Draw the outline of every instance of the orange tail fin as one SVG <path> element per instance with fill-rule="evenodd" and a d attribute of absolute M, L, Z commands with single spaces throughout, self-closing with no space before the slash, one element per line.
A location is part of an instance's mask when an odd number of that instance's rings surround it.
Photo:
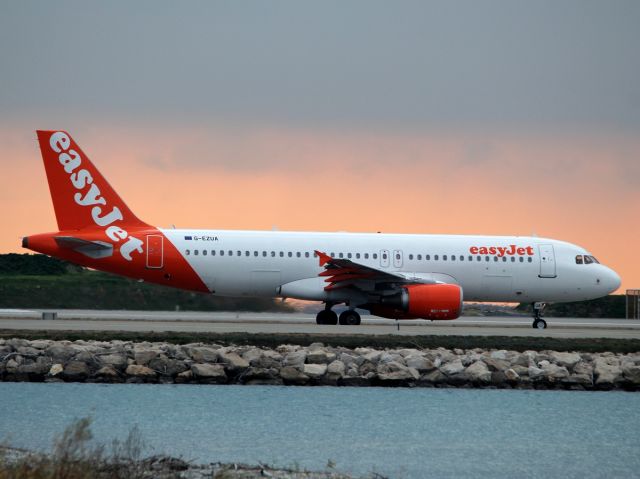
<path fill-rule="evenodd" d="M 95 227 L 103 229 L 108 227 L 116 237 L 120 226 L 136 226 L 144 227 L 149 226 L 134 215 L 68 133 L 61 131 L 44 131 L 38 130 L 37 133 L 59 230 L 76 230 Z"/>

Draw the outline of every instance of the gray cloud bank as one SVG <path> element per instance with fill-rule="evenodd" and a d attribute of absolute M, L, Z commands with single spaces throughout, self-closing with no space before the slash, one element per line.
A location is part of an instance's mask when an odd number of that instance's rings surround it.
<path fill-rule="evenodd" d="M 13 118 L 89 121 L 97 116 L 115 122 L 132 120 L 161 124 L 213 122 L 231 125 L 264 124 L 329 128 L 402 129 L 512 129 L 517 131 L 594 130 L 637 132 L 640 126 L 640 1 L 569 1 L 317 2 L 174 2 L 170 1 L 108 2 L 12 2 L 4 0 L 0 4 L 0 116 L 3 122 Z"/>

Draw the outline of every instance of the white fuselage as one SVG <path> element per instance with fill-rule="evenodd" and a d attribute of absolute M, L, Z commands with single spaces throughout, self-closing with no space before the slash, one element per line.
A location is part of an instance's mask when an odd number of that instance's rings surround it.
<path fill-rule="evenodd" d="M 566 242 L 538 237 L 341 233 L 163 229 L 163 233 L 183 255 L 211 291 L 223 296 L 288 297 L 311 300 L 340 302 L 342 292 L 324 291 L 325 282 L 317 275 L 323 270 L 314 254 L 315 249 L 336 258 L 344 258 L 363 265 L 404 276 L 461 285 L 465 301 L 528 302 L 560 302 L 586 300 L 603 296 L 619 288 L 620 278 L 613 270 L 599 263 L 577 264 L 576 256 L 590 254 L 581 247 Z"/>

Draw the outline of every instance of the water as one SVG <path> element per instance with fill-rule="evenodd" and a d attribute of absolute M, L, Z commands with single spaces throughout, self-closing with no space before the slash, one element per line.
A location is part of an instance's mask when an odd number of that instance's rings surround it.
<path fill-rule="evenodd" d="M 214 461 L 296 465 L 316 470 L 324 469 L 329 459 L 342 471 L 363 475 L 374 471 L 401 478 L 448 477 L 577 477 L 637 477 L 640 472 L 640 393 L 612 392 L 518 391 L 498 390 L 339 388 L 228 386 L 114 385 L 76 384 L 0 383 L 0 438 L 20 447 L 48 449 L 54 436 L 60 433 L 73 419 L 92 415 L 95 439 L 105 443 L 114 438 L 124 439 L 132 426 L 138 424 L 151 453 L 167 453 L 203 463 Z"/>

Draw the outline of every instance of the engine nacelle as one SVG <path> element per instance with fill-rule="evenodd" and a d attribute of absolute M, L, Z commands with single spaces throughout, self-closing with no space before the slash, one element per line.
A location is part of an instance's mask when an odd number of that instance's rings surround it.
<path fill-rule="evenodd" d="M 403 287 L 400 293 L 383 298 L 381 304 L 370 305 L 371 314 L 394 319 L 417 319 L 440 320 L 452 320 L 458 318 L 461 314 L 463 302 L 463 292 L 460 286 L 453 284 L 416 284 Z"/>

